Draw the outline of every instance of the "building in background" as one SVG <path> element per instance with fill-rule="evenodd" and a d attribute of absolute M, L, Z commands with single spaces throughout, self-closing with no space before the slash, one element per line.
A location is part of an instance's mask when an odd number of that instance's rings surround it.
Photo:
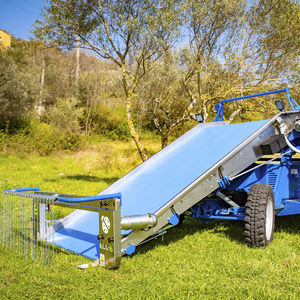
<path fill-rule="evenodd" d="M 5 31 L 1 29 L 0 30 L 0 49 L 5 49 L 10 48 L 11 44 L 11 36 Z"/>

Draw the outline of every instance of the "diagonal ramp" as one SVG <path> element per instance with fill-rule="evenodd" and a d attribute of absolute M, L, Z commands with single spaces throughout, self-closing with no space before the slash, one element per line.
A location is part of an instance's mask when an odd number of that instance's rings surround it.
<path fill-rule="evenodd" d="M 267 132 L 265 138 L 274 133 L 274 118 L 269 121 L 259 121 L 229 125 L 223 122 L 199 124 L 177 140 L 104 190 L 100 194 L 122 193 L 121 215 L 126 216 L 152 213 L 156 213 L 158 217 L 163 216 L 167 210 L 169 215 L 171 214 L 170 207 L 173 199 L 191 187 L 210 170 L 217 166 L 219 162 L 234 155 L 249 140 L 257 139 L 262 132 Z M 99 242 L 97 238 L 99 231 L 98 213 L 76 210 L 62 221 L 63 227 L 54 234 L 54 243 L 58 246 L 73 252 L 78 253 L 93 260 L 99 258 Z M 125 247 L 133 243 L 137 244 L 165 225 L 167 221 L 165 216 L 160 219 L 157 226 L 147 234 L 123 231 L 122 234 L 128 234 L 123 243 Z M 236 174 L 253 163 L 258 156 L 254 153 L 249 161 L 241 161 L 240 166 L 235 166 L 231 173 Z M 183 197 L 181 207 L 178 203 L 178 209 L 187 209 L 193 205 Z M 200 200 L 212 192 L 206 188 L 196 201 Z M 218 186 L 211 185 L 214 191 Z M 172 207 L 176 209 L 177 201 Z"/>

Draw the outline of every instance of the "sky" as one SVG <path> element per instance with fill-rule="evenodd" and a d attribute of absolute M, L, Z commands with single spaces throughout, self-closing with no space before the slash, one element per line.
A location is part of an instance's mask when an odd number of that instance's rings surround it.
<path fill-rule="evenodd" d="M 18 38 L 29 40 L 32 35 L 29 31 L 33 29 L 33 25 L 36 20 L 40 18 L 40 14 L 42 9 L 45 4 L 46 0 L 0 0 L 0 28 L 6 31 L 10 34 Z"/>

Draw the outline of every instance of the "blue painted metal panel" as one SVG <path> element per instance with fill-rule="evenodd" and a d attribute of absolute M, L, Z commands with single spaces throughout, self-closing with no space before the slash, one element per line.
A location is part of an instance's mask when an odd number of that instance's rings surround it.
<path fill-rule="evenodd" d="M 267 184 L 271 186 L 274 192 L 275 205 L 275 209 L 280 209 L 285 208 L 277 215 L 279 216 L 288 214 L 290 215 L 293 210 L 300 202 L 294 200 L 299 200 L 300 192 L 300 162 L 298 158 L 293 158 L 290 154 L 282 157 L 280 163 L 274 164 L 273 163 L 262 165 L 258 168 L 234 180 L 227 188 L 231 190 L 243 190 L 249 193 L 250 187 L 254 184 Z M 293 214 L 298 214 L 298 208 L 295 209 Z M 251 168 L 258 165 L 254 164 L 248 168 Z M 291 202 L 287 200 L 293 200 Z"/>
<path fill-rule="evenodd" d="M 132 244 L 125 249 L 125 253 L 126 255 L 130 255 L 134 253 L 136 248 L 136 246 Z"/>
<path fill-rule="evenodd" d="M 257 121 L 253 122 L 204 128 L 200 125 L 195 127 L 186 134 L 155 155 L 106 189 L 101 194 L 108 194 L 121 192 L 123 203 L 121 210 L 122 216 L 129 215 L 152 213 L 156 211 L 193 182 L 206 171 L 213 166 L 268 121 Z"/>
<path fill-rule="evenodd" d="M 196 126 L 180 138 L 104 190 L 100 195 L 105 194 L 110 194 L 121 193 L 122 197 L 121 215 L 124 216 L 150 213 L 154 213 L 193 182 L 206 171 L 213 166 L 225 156 L 266 123 L 268 121 L 257 121 L 247 123 L 209 127 L 204 127 L 200 124 Z M 54 237 L 54 243 L 61 247 L 88 257 L 94 259 L 98 255 L 99 251 L 98 241 L 96 239 L 99 224 L 98 216 L 91 212 L 78 210 L 72 213 L 73 222 L 68 224 L 62 229 L 57 232 Z"/>
<path fill-rule="evenodd" d="M 291 215 L 300 214 L 300 201 L 295 201 L 288 200 L 284 201 L 284 209 L 277 213 L 277 216 L 282 216 Z"/>
<path fill-rule="evenodd" d="M 177 213 L 173 214 L 169 219 L 169 223 L 173 225 L 177 225 L 179 222 L 179 217 Z"/>
<path fill-rule="evenodd" d="M 76 253 L 93 260 L 99 258 L 99 241 L 96 236 L 99 235 L 99 221 L 98 212 L 93 212 L 81 211 L 80 210 L 81 214 L 73 217 L 70 223 L 68 220 L 67 226 L 61 229 L 48 239 L 49 241 L 60 247 L 70 251 Z"/>

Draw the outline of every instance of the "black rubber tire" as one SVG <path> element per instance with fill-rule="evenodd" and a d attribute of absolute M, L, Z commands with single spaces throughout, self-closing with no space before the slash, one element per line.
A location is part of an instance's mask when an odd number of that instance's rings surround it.
<path fill-rule="evenodd" d="M 251 186 L 248 196 L 246 204 L 245 229 L 245 241 L 249 247 L 265 247 L 272 242 L 273 238 L 273 234 L 275 223 L 274 195 L 271 185 L 261 184 L 256 184 Z"/>

